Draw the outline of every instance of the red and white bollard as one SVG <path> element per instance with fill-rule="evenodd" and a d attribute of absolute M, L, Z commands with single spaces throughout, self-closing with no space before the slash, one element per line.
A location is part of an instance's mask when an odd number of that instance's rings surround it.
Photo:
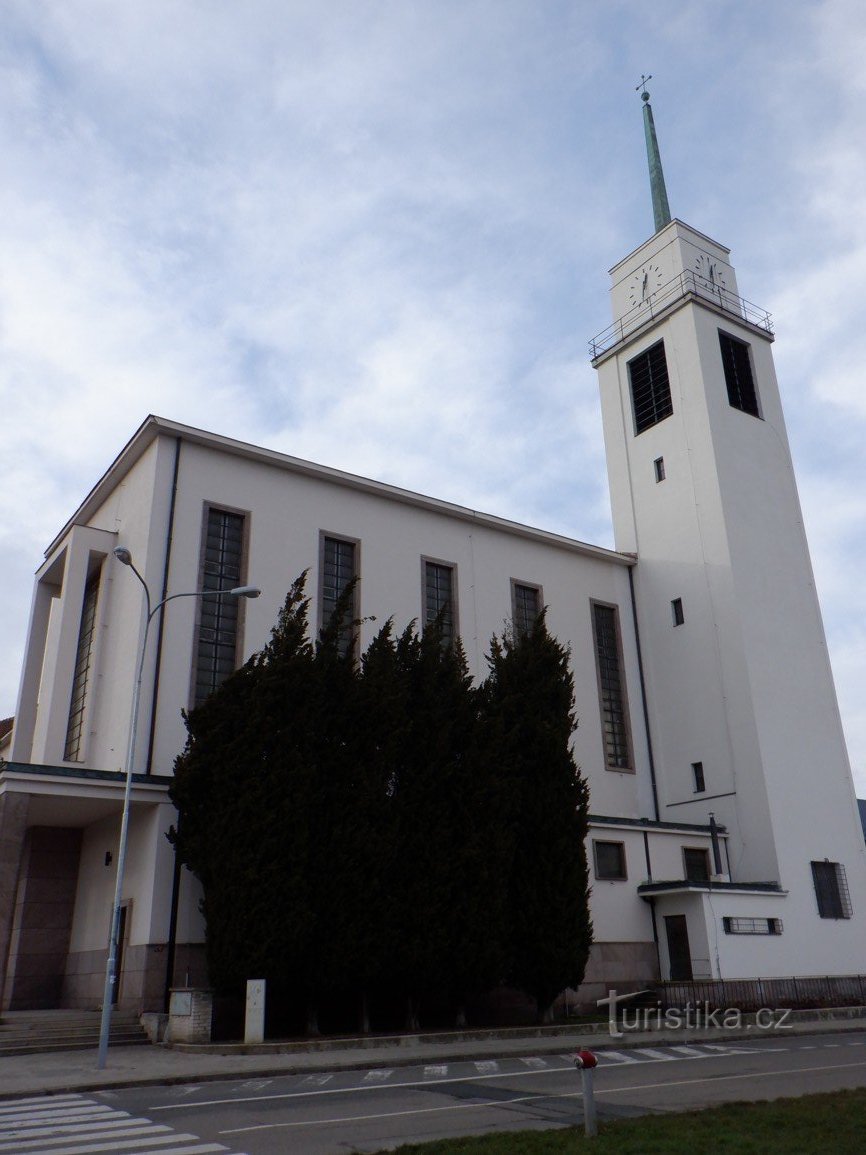
<path fill-rule="evenodd" d="M 597 1058 L 590 1050 L 580 1050 L 573 1057 L 576 1068 L 581 1071 L 583 1100 L 585 1134 L 589 1137 L 597 1136 L 597 1121 L 594 1097 L 593 1075 L 594 1069 L 597 1065 Z"/>

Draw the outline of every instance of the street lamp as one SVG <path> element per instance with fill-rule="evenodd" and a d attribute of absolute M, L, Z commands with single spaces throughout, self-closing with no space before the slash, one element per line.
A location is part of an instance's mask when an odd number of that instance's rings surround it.
<path fill-rule="evenodd" d="M 123 880 L 128 841 L 128 832 L 135 747 L 143 671 L 150 625 L 154 617 L 169 601 L 184 597 L 230 597 L 257 598 L 262 593 L 259 588 L 246 585 L 224 590 L 202 590 L 169 595 L 152 607 L 149 588 L 133 562 L 131 553 L 127 548 L 118 546 L 113 551 L 115 558 L 122 564 L 130 568 L 144 589 L 147 616 L 140 651 L 136 683 L 134 688 L 127 755 L 125 784 L 108 957 L 106 967 L 97 1068 L 105 1069 L 115 982 Z"/>

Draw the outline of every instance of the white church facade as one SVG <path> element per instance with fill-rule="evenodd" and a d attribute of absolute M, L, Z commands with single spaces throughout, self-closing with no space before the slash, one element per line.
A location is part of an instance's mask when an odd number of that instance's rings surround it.
<path fill-rule="evenodd" d="M 855 975 L 866 969 L 866 857 L 772 361 L 770 318 L 741 299 L 727 249 L 676 219 L 661 218 L 654 236 L 610 272 L 614 324 L 592 344 L 601 393 L 616 550 L 605 549 L 149 416 L 49 546 L 38 572 L 14 726 L 0 750 L 0 1008 L 100 1005 L 113 897 L 132 698 L 144 625 L 142 589 L 112 551 L 128 549 L 156 601 L 174 593 L 255 584 L 264 590 L 259 600 L 177 598 L 158 615 L 148 638 L 135 754 L 118 973 L 121 1005 L 161 1011 L 170 984 L 205 981 L 196 879 L 176 869 L 167 832 L 177 817 L 167 795 L 173 763 L 186 738 L 181 714 L 266 641 L 290 582 L 307 569 L 315 624 L 323 620 L 342 585 L 355 576 L 363 648 L 384 619 L 428 621 L 446 604 L 474 675 L 482 678 L 490 636 L 547 608 L 549 629 L 571 649 L 576 701 L 575 757 L 591 787 L 588 845 L 594 942 L 579 1002 L 668 979 Z"/>

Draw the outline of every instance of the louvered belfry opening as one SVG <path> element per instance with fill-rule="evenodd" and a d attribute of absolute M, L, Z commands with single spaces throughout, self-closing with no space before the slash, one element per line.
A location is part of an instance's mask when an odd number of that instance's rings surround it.
<path fill-rule="evenodd" d="M 664 343 L 660 341 L 629 362 L 628 366 L 633 405 L 636 436 L 671 415 L 673 410 Z"/>

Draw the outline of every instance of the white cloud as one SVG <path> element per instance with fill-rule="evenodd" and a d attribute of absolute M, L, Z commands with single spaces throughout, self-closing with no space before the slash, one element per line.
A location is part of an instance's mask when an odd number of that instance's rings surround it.
<path fill-rule="evenodd" d="M 770 306 L 778 322 L 777 359 L 854 761 L 866 772 L 866 706 L 861 706 L 862 647 L 851 623 L 863 610 L 856 577 L 865 559 L 861 506 L 866 415 L 858 369 L 866 355 L 860 305 L 866 291 L 863 53 L 866 16 L 856 1 L 690 5 L 665 0 L 646 10 L 627 2 L 526 4 L 518 0 L 258 0 L 241 5 L 172 0 L 119 5 L 110 0 L 9 1 L 0 11 L 0 138 L 5 174 L 0 190 L 0 448 L 0 543 L 5 561 L 0 614 L 0 715 L 12 710 L 32 574 L 43 548 L 145 415 L 152 411 L 594 541 L 611 543 L 598 400 L 583 341 L 607 324 L 606 268 L 647 237 L 651 227 L 636 81 L 649 71 L 673 212 L 732 246 L 744 294 Z"/>

